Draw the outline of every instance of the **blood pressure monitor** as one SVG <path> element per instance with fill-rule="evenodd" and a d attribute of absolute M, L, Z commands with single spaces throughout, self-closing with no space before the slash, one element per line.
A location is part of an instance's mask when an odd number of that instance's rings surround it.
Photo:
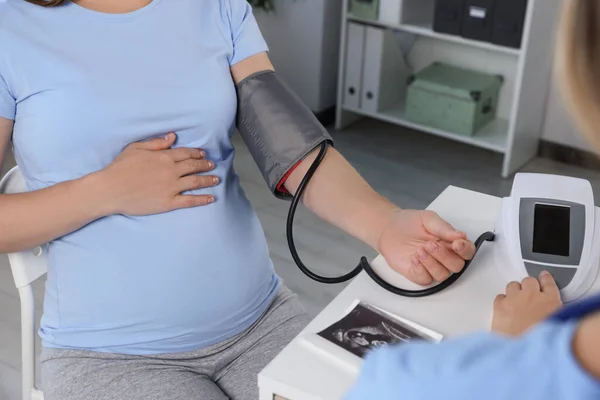
<path fill-rule="evenodd" d="M 600 215 L 595 206 L 592 188 L 589 182 L 582 179 L 553 175 L 520 173 L 516 175 L 510 197 L 504 198 L 495 226 L 495 243 L 491 246 L 495 263 L 507 281 L 520 281 L 528 276 L 538 277 L 543 270 L 548 271 L 555 278 L 565 302 L 573 301 L 586 293 L 595 281 L 600 262 Z"/>

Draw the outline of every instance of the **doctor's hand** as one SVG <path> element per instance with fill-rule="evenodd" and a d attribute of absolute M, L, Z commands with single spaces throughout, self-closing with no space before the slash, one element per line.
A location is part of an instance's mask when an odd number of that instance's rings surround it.
<path fill-rule="evenodd" d="M 380 235 L 378 250 L 386 260 L 389 266 L 410 280 L 420 285 L 429 285 L 435 281 L 440 282 L 444 281 L 453 273 L 461 272 L 466 262 L 475 255 L 475 245 L 466 238 L 466 234 L 455 229 L 435 213 L 431 211 L 399 210 L 393 212 L 392 216 Z"/>
<path fill-rule="evenodd" d="M 498 295 L 495 300 L 492 327 L 494 332 L 511 336 L 516 336 L 522 334 L 530 328 L 547 318 L 562 306 L 562 302 L 559 289 L 551 274 L 543 272 L 538 279 L 531 277 L 527 277 L 521 282 L 512 282 L 507 285 L 505 294 Z"/>

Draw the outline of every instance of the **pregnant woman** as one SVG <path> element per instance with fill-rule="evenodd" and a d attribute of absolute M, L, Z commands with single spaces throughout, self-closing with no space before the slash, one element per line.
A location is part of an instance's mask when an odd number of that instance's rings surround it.
<path fill-rule="evenodd" d="M 49 266 L 41 327 L 43 389 L 47 400 L 110 399 L 257 399 L 256 375 L 304 326 L 308 320 L 297 300 L 275 273 L 260 223 L 243 192 L 233 166 L 234 150 L 231 142 L 237 110 L 236 84 L 252 74 L 273 69 L 267 55 L 267 48 L 246 0 L 29 0 L 0 0 L 0 154 L 4 154 L 10 142 L 30 192 L 0 197 L 0 252 L 18 252 L 47 242 Z M 313 212 L 379 251 L 394 268 L 419 284 L 445 280 L 451 272 L 460 271 L 474 252 L 473 244 L 434 213 L 399 209 L 373 191 L 336 151 L 331 149 L 308 187 L 303 201 Z M 286 191 L 294 193 L 314 158 L 312 152 L 284 182 Z"/>

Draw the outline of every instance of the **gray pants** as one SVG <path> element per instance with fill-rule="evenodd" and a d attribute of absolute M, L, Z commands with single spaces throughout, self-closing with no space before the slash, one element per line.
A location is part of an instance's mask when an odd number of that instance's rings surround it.
<path fill-rule="evenodd" d="M 222 343 L 191 352 L 151 356 L 134 356 L 75 350 L 42 349 L 42 384 L 45 400 L 227 400 L 258 400 L 257 375 L 307 324 L 308 318 L 295 296 L 287 288 L 283 288 L 267 312 L 251 328 L 239 335 Z"/>

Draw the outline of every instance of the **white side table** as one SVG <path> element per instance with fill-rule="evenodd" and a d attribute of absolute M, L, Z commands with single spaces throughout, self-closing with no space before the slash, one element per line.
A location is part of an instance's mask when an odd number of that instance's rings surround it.
<path fill-rule="evenodd" d="M 493 301 L 496 295 L 504 291 L 506 283 L 502 278 L 493 263 L 489 249 L 492 244 L 484 244 L 469 270 L 450 288 L 433 296 L 415 299 L 405 298 L 387 292 L 372 281 L 365 273 L 361 274 L 341 293 L 259 374 L 260 400 L 271 400 L 279 398 L 290 400 L 340 400 L 355 382 L 358 369 L 321 354 L 303 337 L 307 334 L 318 332 L 340 319 L 354 301 L 358 299 L 429 328 L 448 337 L 488 329 L 491 322 Z M 485 231 L 493 231 L 495 219 L 502 199 L 450 186 L 428 208 L 436 212 L 458 229 L 465 231 L 472 241 Z M 373 267 L 387 280 L 398 286 L 411 289 L 418 287 L 389 269 L 382 258 L 378 257 L 373 262 Z M 600 292 L 599 278 L 590 292 Z"/>

